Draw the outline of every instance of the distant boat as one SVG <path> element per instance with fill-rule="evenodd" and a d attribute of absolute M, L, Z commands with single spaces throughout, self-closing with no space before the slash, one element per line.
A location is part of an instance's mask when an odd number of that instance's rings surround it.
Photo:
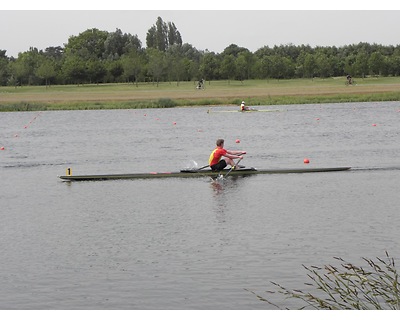
<path fill-rule="evenodd" d="M 245 111 L 239 110 L 217 110 L 209 109 L 208 108 L 207 113 L 235 113 L 239 112 L 242 113 L 259 112 L 280 112 L 283 110 L 279 110 L 261 109 L 257 109 L 243 110 Z"/>

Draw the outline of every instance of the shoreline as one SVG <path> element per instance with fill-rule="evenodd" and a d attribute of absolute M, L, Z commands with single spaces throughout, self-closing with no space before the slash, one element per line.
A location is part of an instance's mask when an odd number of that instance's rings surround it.
<path fill-rule="evenodd" d="M 319 79 L 315 80 L 305 79 L 283 80 L 248 80 L 243 82 L 237 81 L 213 81 L 207 85 L 205 90 L 194 89 L 193 81 L 176 83 L 161 83 L 157 85 L 148 83 L 134 84 L 124 84 L 72 85 L 44 87 L 0 87 L 0 112 L 28 111 L 67 110 L 126 109 L 168 108 L 179 107 L 197 107 L 240 106 L 241 101 L 245 100 L 247 106 L 263 106 L 305 104 L 388 101 L 400 101 L 400 77 L 392 78 L 372 78 L 358 80 L 359 85 L 345 87 L 343 79 Z"/>

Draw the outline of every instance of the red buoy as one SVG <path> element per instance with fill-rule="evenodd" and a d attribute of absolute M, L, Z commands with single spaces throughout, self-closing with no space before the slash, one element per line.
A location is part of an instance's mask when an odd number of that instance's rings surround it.
<path fill-rule="evenodd" d="M 310 162 L 308 158 L 306 158 L 302 161 L 306 164 L 308 164 Z"/>
<path fill-rule="evenodd" d="M 237 138 L 235 142 L 237 143 L 240 143 L 240 140 L 238 139 Z"/>

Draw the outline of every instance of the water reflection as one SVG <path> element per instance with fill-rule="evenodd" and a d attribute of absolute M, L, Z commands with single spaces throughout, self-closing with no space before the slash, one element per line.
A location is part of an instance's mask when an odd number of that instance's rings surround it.
<path fill-rule="evenodd" d="M 243 177 L 238 177 L 235 176 L 226 178 L 218 179 L 214 179 L 210 184 L 211 188 L 213 192 L 213 196 L 212 198 L 215 203 L 214 203 L 213 207 L 219 221 L 220 222 L 225 222 L 225 217 L 220 215 L 227 211 L 230 203 L 233 199 L 239 193 L 238 189 L 240 185 L 239 180 L 243 180 Z"/>

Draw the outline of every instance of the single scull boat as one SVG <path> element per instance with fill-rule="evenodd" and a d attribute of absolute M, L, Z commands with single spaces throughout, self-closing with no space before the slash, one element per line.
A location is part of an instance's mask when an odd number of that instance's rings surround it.
<path fill-rule="evenodd" d="M 185 169 L 178 172 L 158 172 L 142 173 L 120 174 L 83 175 L 76 175 L 68 174 L 68 172 L 72 172 L 67 168 L 67 175 L 59 176 L 59 178 L 66 181 L 114 180 L 119 179 L 139 179 L 162 178 L 187 178 L 202 177 L 206 176 L 216 178 L 220 175 L 226 175 L 229 171 L 229 176 L 243 176 L 259 174 L 278 174 L 301 173 L 322 172 L 343 171 L 348 170 L 352 167 L 336 167 L 314 168 L 310 167 L 306 168 L 278 169 L 259 170 L 252 167 L 250 168 L 242 168 L 230 171 L 226 169 L 219 172 L 215 172 L 210 170 L 197 170 Z"/>
<path fill-rule="evenodd" d="M 244 110 L 245 111 L 239 110 L 217 110 L 209 109 L 208 108 L 207 113 L 242 113 L 259 112 L 281 112 L 281 110 L 277 110 L 259 109 L 261 110 L 256 109 Z"/>

